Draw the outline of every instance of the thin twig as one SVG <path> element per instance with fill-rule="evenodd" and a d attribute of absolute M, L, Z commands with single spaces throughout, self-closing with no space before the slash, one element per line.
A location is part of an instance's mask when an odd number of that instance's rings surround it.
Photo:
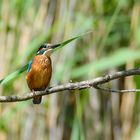
<path fill-rule="evenodd" d="M 107 75 L 90 80 L 78 82 L 73 83 L 69 83 L 62 85 L 55 86 L 50 88 L 48 88 L 44 91 L 36 91 L 34 94 L 32 93 L 25 94 L 20 96 L 18 95 L 4 96 L 0 96 L 0 102 L 15 102 L 28 100 L 36 96 L 41 95 L 46 95 L 62 91 L 67 90 L 84 89 L 93 87 L 99 89 L 98 85 L 99 85 L 109 82 L 109 81 L 124 77 L 136 75 L 140 75 L 140 68 L 136 69 L 133 69 L 124 71 L 116 72 L 117 73 Z M 135 89 L 130 90 L 134 92 L 139 92 L 139 90 Z M 123 93 L 128 92 L 128 90 L 122 90 L 124 91 L 120 93 Z M 113 92 L 113 90 L 108 90 L 108 92 Z"/>
<path fill-rule="evenodd" d="M 129 93 L 140 92 L 140 89 L 125 89 L 121 90 L 115 89 L 111 89 L 99 86 L 100 85 L 97 85 L 93 87 L 96 87 L 94 88 L 101 90 L 105 92 L 116 93 Z"/>

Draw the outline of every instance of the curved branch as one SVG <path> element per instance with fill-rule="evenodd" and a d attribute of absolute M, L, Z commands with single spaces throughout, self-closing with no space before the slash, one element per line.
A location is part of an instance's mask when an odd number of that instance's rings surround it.
<path fill-rule="evenodd" d="M 124 71 L 116 72 L 117 73 L 107 75 L 90 80 L 82 81 L 81 82 L 69 83 L 62 85 L 55 86 L 50 88 L 45 89 L 47 90 L 41 91 L 37 91 L 34 93 L 30 93 L 19 96 L 19 95 L 4 96 L 0 96 L 0 102 L 15 102 L 28 100 L 36 96 L 41 95 L 43 96 L 44 95 L 52 94 L 53 93 L 62 91 L 67 90 L 84 89 L 93 87 L 97 89 L 102 89 L 97 86 L 98 85 L 99 85 L 109 82 L 109 81 L 124 77 L 136 75 L 140 75 L 140 68 L 136 69 L 133 69 Z M 132 89 L 134 90 L 130 90 L 132 92 L 137 92 L 140 90 L 136 90 Z M 107 90 L 108 92 L 112 92 L 114 90 Z M 126 92 L 128 92 L 129 90 L 124 90 L 123 93 Z M 116 92 L 120 92 L 118 89 Z"/>

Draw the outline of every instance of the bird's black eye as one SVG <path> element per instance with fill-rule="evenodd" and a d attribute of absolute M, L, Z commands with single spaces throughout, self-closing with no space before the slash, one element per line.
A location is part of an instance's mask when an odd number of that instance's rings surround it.
<path fill-rule="evenodd" d="M 37 52 L 41 51 L 43 49 L 47 48 L 47 44 L 43 44 L 38 48 Z"/>
<path fill-rule="evenodd" d="M 48 49 L 48 45 L 46 44 L 44 44 L 40 46 L 37 51 L 37 55 L 41 55 L 42 54 Z"/>

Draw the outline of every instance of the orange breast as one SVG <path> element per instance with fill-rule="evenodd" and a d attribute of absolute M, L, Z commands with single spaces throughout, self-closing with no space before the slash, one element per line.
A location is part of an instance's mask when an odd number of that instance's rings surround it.
<path fill-rule="evenodd" d="M 38 55 L 34 58 L 30 71 L 28 73 L 26 78 L 27 82 L 28 85 L 31 90 L 41 90 L 45 89 L 48 85 L 50 81 L 52 73 L 52 70 L 51 61 L 50 57 L 47 57 L 43 55 Z"/>

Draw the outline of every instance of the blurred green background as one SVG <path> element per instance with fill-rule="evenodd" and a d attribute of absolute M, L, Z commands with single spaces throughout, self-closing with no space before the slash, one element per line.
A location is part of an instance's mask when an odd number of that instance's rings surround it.
<path fill-rule="evenodd" d="M 35 55 L 34 52 L 39 45 L 46 42 L 51 43 L 58 43 L 76 36 L 88 31 L 94 31 L 84 36 L 83 38 L 73 42 L 54 53 L 52 57 L 53 65 L 53 75 L 50 84 L 50 86 L 72 82 L 86 80 L 121 70 L 129 69 L 140 66 L 140 0 L 0 0 L 0 79 L 15 71 L 22 66 L 26 64 Z M 92 89 L 70 91 L 66 91 L 49 95 L 43 97 L 43 103 L 37 106 L 32 104 L 31 100 L 22 102 L 8 103 L 0 103 L 0 140 L 140 140 L 140 109 L 139 94 L 134 93 L 118 94 L 105 93 L 101 91 Z M 18 95 L 29 92 L 25 79 L 27 72 L 16 73 L 15 77 L 0 87 L 0 95 Z M 123 89 L 140 88 L 140 79 L 138 75 L 135 77 L 121 78 L 103 86 L 115 89 Z"/>

